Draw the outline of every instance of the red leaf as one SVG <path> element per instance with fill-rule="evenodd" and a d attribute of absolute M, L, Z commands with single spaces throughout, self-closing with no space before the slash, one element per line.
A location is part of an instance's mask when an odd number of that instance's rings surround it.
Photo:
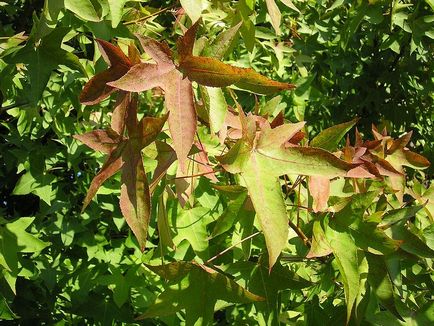
<path fill-rule="evenodd" d="M 328 178 L 317 176 L 310 176 L 308 184 L 310 193 L 313 199 L 313 211 L 316 212 L 322 211 L 327 208 L 327 204 L 330 193 L 330 181 Z"/>
<path fill-rule="evenodd" d="M 89 147 L 97 151 L 100 151 L 106 154 L 108 154 L 113 151 L 113 149 L 117 147 L 121 140 L 121 136 L 112 130 L 108 129 L 109 130 L 97 130 L 87 133 L 79 135 L 74 135 L 73 137 L 78 140 L 82 142 Z"/>
<path fill-rule="evenodd" d="M 111 153 L 107 160 L 101 169 L 98 173 L 93 179 L 89 188 L 86 196 L 83 202 L 82 212 L 83 212 L 97 192 L 99 188 L 106 180 L 112 176 L 122 167 L 123 163 L 122 157 L 121 157 L 123 146 L 120 146 L 118 149 Z"/>
<path fill-rule="evenodd" d="M 114 66 L 96 75 L 89 80 L 84 87 L 80 95 L 80 103 L 87 105 L 92 105 L 96 104 L 100 102 L 107 97 L 116 90 L 112 87 L 106 84 L 110 82 L 118 79 L 125 74 L 128 70 L 128 68 L 121 66 Z"/>
<path fill-rule="evenodd" d="M 115 66 L 122 65 L 126 67 L 130 67 L 131 66 L 131 62 L 129 58 L 124 54 L 120 48 L 116 46 L 111 43 L 101 39 L 96 39 L 97 42 L 102 56 L 108 65 L 113 66 Z"/>
<path fill-rule="evenodd" d="M 150 219 L 151 206 L 148 182 L 144 168 L 140 151 L 136 151 L 132 146 L 127 145 L 123 153 L 122 157 L 125 162 L 122 168 L 120 205 L 122 213 L 127 223 L 133 232 L 137 239 L 141 250 L 144 251 L 146 244 L 147 232 Z"/>

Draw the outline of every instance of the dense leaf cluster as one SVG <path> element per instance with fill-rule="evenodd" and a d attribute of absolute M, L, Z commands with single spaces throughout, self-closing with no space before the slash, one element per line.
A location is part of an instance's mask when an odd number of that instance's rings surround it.
<path fill-rule="evenodd" d="M 8 18 L 1 18 L 0 59 L 1 128 L 0 159 L 0 319 L 12 324 L 114 324 L 199 325 L 218 324 L 277 325 L 282 324 L 333 325 L 427 325 L 434 322 L 433 284 L 434 232 L 434 186 L 430 184 L 433 108 L 432 40 L 434 32 L 433 1 L 316 1 L 264 0 L 212 1 L 17 0 L 0 4 Z"/>

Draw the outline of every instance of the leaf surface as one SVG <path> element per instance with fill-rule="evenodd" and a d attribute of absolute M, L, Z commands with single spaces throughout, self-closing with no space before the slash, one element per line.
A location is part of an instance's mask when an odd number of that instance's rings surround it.
<path fill-rule="evenodd" d="M 169 280 L 169 284 L 164 291 L 148 309 L 145 313 L 138 317 L 138 319 L 153 318 L 159 316 L 169 315 L 181 310 L 185 310 L 186 314 L 186 324 L 190 325 L 199 324 L 205 325 L 211 323 L 213 319 L 214 310 L 217 300 L 223 300 L 229 303 L 248 303 L 263 300 L 263 298 L 248 291 L 226 276 L 207 267 L 196 263 L 178 261 L 167 265 L 159 266 L 146 266 L 161 276 Z"/>

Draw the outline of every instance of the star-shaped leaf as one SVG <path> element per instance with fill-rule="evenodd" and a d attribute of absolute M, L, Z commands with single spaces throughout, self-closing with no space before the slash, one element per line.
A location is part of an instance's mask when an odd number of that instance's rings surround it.
<path fill-rule="evenodd" d="M 248 291 L 226 276 L 210 268 L 200 264 L 192 262 L 179 261 L 170 264 L 159 266 L 155 266 L 145 265 L 151 270 L 165 279 L 169 281 L 168 286 L 163 293 L 160 294 L 154 304 L 150 306 L 146 312 L 137 318 L 140 319 L 151 318 L 173 314 L 181 310 L 185 310 L 186 314 L 186 325 L 193 325 L 198 324 L 207 325 L 213 321 L 214 308 L 217 300 L 223 300 L 230 303 L 248 303 L 265 299 Z"/>
<path fill-rule="evenodd" d="M 108 154 L 107 160 L 99 172 L 92 181 L 89 189 L 83 204 L 83 210 L 86 208 L 104 181 L 122 169 L 120 206 L 123 215 L 136 237 L 142 250 L 144 250 L 146 243 L 147 230 L 149 222 L 151 206 L 150 201 L 150 191 L 144 168 L 141 154 L 141 150 L 155 140 L 155 139 L 160 132 L 167 118 L 167 115 L 161 118 L 155 118 L 145 117 L 141 121 L 137 121 L 137 105 L 136 98 L 130 101 L 127 95 L 128 102 L 126 112 L 126 125 L 128 133 L 128 137 L 123 137 L 112 129 L 94 131 L 81 135 L 75 135 L 74 138 L 78 139 L 93 149 Z"/>
<path fill-rule="evenodd" d="M 169 128 L 177 156 L 183 171 L 186 171 L 186 161 L 194 140 L 197 119 L 194 104 L 193 92 L 191 84 L 189 80 L 183 78 L 181 73 L 176 68 L 171 57 L 172 55 L 170 49 L 163 43 L 158 42 L 154 40 L 137 36 L 138 37 L 145 52 L 154 60 L 156 64 L 148 63 L 140 63 L 133 66 L 127 73 L 117 80 L 108 83 L 108 85 L 130 92 L 140 92 L 157 87 L 161 87 L 165 93 L 165 98 L 166 106 L 170 113 L 168 120 L 169 124 Z"/>
<path fill-rule="evenodd" d="M 273 266 L 287 242 L 288 230 L 288 220 L 285 203 L 283 199 L 279 180 L 279 176 L 289 174 L 316 176 L 330 179 L 345 175 L 353 166 L 339 159 L 332 154 L 319 148 L 302 147 L 293 145 L 286 147 L 285 145 L 302 128 L 304 124 L 284 124 L 272 129 L 269 123 L 263 122 L 257 132 L 257 119 L 253 116 L 246 117 L 239 107 L 243 135 L 241 139 L 223 156 L 218 158 L 223 167 L 230 173 L 240 173 L 246 185 L 264 234 L 269 256 L 269 268 Z"/>
<path fill-rule="evenodd" d="M 69 30 L 65 28 L 58 27 L 52 32 L 45 36 L 41 39 L 37 40 L 33 34 L 29 39 L 25 46 L 21 47 L 19 50 L 4 57 L 3 60 L 9 63 L 26 63 L 30 85 L 30 92 L 28 92 L 28 99 L 34 104 L 40 99 L 52 72 L 55 69 L 61 64 L 82 72 L 85 76 L 87 74 L 79 61 L 78 57 L 71 53 L 61 48 L 63 39 Z"/>

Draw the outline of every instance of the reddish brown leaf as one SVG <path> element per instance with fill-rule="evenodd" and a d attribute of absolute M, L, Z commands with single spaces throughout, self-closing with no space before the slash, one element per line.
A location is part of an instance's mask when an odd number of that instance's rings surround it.
<path fill-rule="evenodd" d="M 111 66 L 115 66 L 122 65 L 128 68 L 131 66 L 131 62 L 129 58 L 124 54 L 120 48 L 116 46 L 111 43 L 101 39 L 96 39 L 97 42 L 101 53 L 103 57 L 107 64 Z"/>
<path fill-rule="evenodd" d="M 157 65 L 148 63 L 141 63 L 134 66 L 127 72 L 123 75 L 119 76 L 118 79 L 110 81 L 108 85 L 116 88 L 131 92 L 142 92 L 153 88 L 162 86 L 163 77 L 161 71 Z"/>
<path fill-rule="evenodd" d="M 135 150 L 133 146 L 127 145 L 123 152 L 122 157 L 125 163 L 122 168 L 120 205 L 122 213 L 127 223 L 133 232 L 137 239 L 141 250 L 144 251 L 146 245 L 147 231 L 150 219 L 151 207 L 149 187 L 146 175 L 144 168 L 140 151 Z"/>
<path fill-rule="evenodd" d="M 196 123 L 197 119 L 194 107 L 192 87 L 190 81 L 182 78 L 181 74 L 178 71 L 174 70 L 167 75 L 169 75 L 165 82 L 164 88 L 166 92 L 165 96 L 166 100 L 166 105 L 170 112 L 168 120 L 170 133 L 172 137 L 175 151 L 176 151 L 180 166 L 183 171 L 186 171 L 186 164 L 187 158 L 193 143 L 196 130 Z"/>
<path fill-rule="evenodd" d="M 97 151 L 104 152 L 102 153 L 108 154 L 113 151 L 114 148 L 116 148 L 121 140 L 121 136 L 112 130 L 108 129 L 109 130 L 97 130 L 87 133 L 79 135 L 74 135 L 73 137 L 78 140 L 82 142 L 89 147 Z"/>
<path fill-rule="evenodd" d="M 309 179 L 308 185 L 310 193 L 313 199 L 313 203 L 312 207 L 314 212 L 322 211 L 326 208 L 330 193 L 330 181 L 328 178 L 317 176 L 310 176 Z"/>
<path fill-rule="evenodd" d="M 156 145 L 158 154 L 156 159 L 158 163 L 156 168 L 154 172 L 153 178 L 150 185 L 150 190 L 151 194 L 154 192 L 159 182 L 166 173 L 168 168 L 175 162 L 176 158 L 176 154 L 170 145 L 160 141 L 156 141 Z"/>
<path fill-rule="evenodd" d="M 83 212 L 97 192 L 99 188 L 106 180 L 112 176 L 118 171 L 120 170 L 123 164 L 122 155 L 121 157 L 124 144 L 121 144 L 116 150 L 111 153 L 101 169 L 98 173 L 93 179 L 89 188 L 86 196 L 83 202 L 82 212 Z"/>
<path fill-rule="evenodd" d="M 167 119 L 168 115 L 167 114 L 160 118 L 148 117 L 142 118 L 139 125 L 139 129 L 141 129 L 141 137 L 140 148 L 144 148 L 153 142 L 161 131 Z"/>
<path fill-rule="evenodd" d="M 96 104 L 100 102 L 107 97 L 116 90 L 112 87 L 106 84 L 110 82 L 118 79 L 125 74 L 129 70 L 124 66 L 114 66 L 96 75 L 89 80 L 84 87 L 80 95 L 80 103 L 87 105 L 92 105 Z"/>
<path fill-rule="evenodd" d="M 185 57 L 190 56 L 193 54 L 193 49 L 195 41 L 197 31 L 199 27 L 202 20 L 200 19 L 199 19 L 187 30 L 183 36 L 178 39 L 177 44 L 177 50 L 180 57 L 180 60 L 183 60 Z"/>
<path fill-rule="evenodd" d="M 118 96 L 117 99 L 114 110 L 113 110 L 111 122 L 111 128 L 120 135 L 123 135 L 125 127 L 125 120 L 126 112 L 128 104 L 130 101 L 130 95 L 125 92 L 121 91 Z"/>
<path fill-rule="evenodd" d="M 197 82 L 202 85 L 213 87 L 224 87 L 234 85 L 240 88 L 260 94 L 270 94 L 282 90 L 296 88 L 293 84 L 284 83 L 272 80 L 260 74 L 249 68 L 240 68 L 226 64 L 214 58 L 193 56 L 188 56 L 181 61 L 178 68 L 191 80 Z"/>
<path fill-rule="evenodd" d="M 397 150 L 403 149 L 409 142 L 411 138 L 412 134 L 412 131 L 410 131 L 402 136 L 396 140 L 393 140 L 391 146 L 387 149 L 387 153 L 388 155 L 392 154 Z"/>
<path fill-rule="evenodd" d="M 198 152 L 195 156 L 195 160 L 198 164 L 198 169 L 199 173 L 203 174 L 206 178 L 210 179 L 211 181 L 218 182 L 218 180 L 214 172 L 213 173 L 213 168 L 211 167 L 205 147 L 199 142 L 195 142 L 196 147 L 199 149 L 199 154 Z"/>

